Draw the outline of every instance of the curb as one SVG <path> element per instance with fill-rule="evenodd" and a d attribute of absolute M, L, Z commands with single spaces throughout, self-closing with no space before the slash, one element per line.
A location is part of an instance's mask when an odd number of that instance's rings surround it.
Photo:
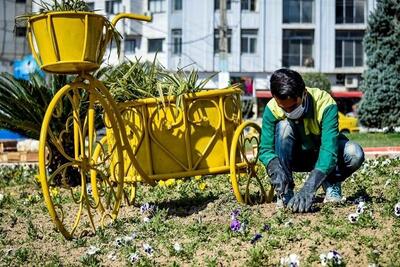
<path fill-rule="evenodd" d="M 367 147 L 363 148 L 365 155 L 368 158 L 375 158 L 379 157 L 384 156 L 392 158 L 400 156 L 400 146 L 389 146 L 387 147 Z"/>

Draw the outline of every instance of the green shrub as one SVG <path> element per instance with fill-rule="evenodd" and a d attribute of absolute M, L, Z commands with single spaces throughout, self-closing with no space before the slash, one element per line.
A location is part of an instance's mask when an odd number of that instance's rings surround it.
<path fill-rule="evenodd" d="M 378 128 L 400 126 L 400 67 L 400 29 L 399 24 L 400 2 L 391 0 L 383 0 L 378 2 L 376 9 L 369 17 L 367 31 L 364 40 L 364 47 L 367 58 L 367 64 L 368 68 L 363 73 L 363 81 L 360 89 L 364 92 L 364 96 L 360 103 L 358 112 L 360 123 L 368 127 L 374 127 Z"/>
<path fill-rule="evenodd" d="M 329 80 L 324 73 L 303 73 L 302 76 L 305 83 L 306 87 L 314 88 L 318 88 L 327 91 L 329 94 L 331 91 L 331 84 Z"/>

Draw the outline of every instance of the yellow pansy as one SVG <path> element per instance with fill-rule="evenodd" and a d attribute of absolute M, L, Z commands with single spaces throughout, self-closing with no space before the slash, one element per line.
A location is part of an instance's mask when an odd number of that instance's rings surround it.
<path fill-rule="evenodd" d="M 175 184 L 175 179 L 169 179 L 165 181 L 165 184 L 168 188 L 169 187 Z"/>
<path fill-rule="evenodd" d="M 204 191 L 207 186 L 208 185 L 204 182 L 201 182 L 201 184 L 200 182 L 198 186 L 200 190 Z"/>
<path fill-rule="evenodd" d="M 59 189 L 55 187 L 54 188 L 50 188 L 50 192 L 51 196 L 56 197 L 59 195 Z"/>

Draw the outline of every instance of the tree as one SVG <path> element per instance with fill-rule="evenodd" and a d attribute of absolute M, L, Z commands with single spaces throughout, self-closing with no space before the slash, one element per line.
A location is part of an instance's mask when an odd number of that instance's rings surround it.
<path fill-rule="evenodd" d="M 364 40 L 364 47 L 367 58 L 367 64 L 368 68 L 363 73 L 363 81 L 360 89 L 364 92 L 364 96 L 360 103 L 358 113 L 361 124 L 370 127 L 376 127 L 378 128 L 389 127 L 389 128 L 400 125 L 400 28 L 400 0 L 382 0 L 378 2 L 376 10 L 369 15 L 367 31 Z"/>
<path fill-rule="evenodd" d="M 327 91 L 329 94 L 331 91 L 331 84 L 328 78 L 322 73 L 303 73 L 302 76 L 306 86 L 312 88 L 318 88 Z"/>

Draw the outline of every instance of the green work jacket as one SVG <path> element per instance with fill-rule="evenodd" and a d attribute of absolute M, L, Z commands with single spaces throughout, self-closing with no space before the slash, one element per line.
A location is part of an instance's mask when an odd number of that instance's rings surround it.
<path fill-rule="evenodd" d="M 315 168 L 321 171 L 327 175 L 333 171 L 337 163 L 338 145 L 338 109 L 336 103 L 329 93 L 317 88 L 306 88 L 309 104 L 302 117 L 296 120 L 287 120 L 293 121 L 292 125 L 298 129 L 295 129 L 301 139 L 301 150 L 318 150 L 319 152 Z M 275 152 L 275 132 L 276 124 L 280 121 L 286 119 L 284 112 L 277 104 L 273 97 L 268 103 L 264 111 L 263 116 L 260 149 L 260 160 L 266 167 L 270 161 L 277 156 Z"/>

